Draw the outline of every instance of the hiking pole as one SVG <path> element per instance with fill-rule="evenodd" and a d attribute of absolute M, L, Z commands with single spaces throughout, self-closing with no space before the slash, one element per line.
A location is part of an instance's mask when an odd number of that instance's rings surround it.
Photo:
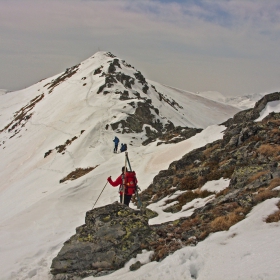
<path fill-rule="evenodd" d="M 92 208 L 93 209 L 101 195 L 105 188 L 108 182 L 109 181 L 107 181 L 100 194 Z"/>

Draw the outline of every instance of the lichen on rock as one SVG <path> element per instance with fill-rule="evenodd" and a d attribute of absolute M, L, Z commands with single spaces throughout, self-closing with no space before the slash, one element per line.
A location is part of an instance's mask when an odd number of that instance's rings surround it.
<path fill-rule="evenodd" d="M 158 237 L 148 224 L 148 217 L 144 215 L 138 210 L 134 210 L 117 202 L 113 204 L 91 210 L 86 213 L 85 224 L 76 229 L 76 234 L 64 243 L 63 247 L 56 257 L 52 260 L 51 271 L 55 279 L 62 279 L 63 274 L 68 280 L 74 277 L 83 277 L 91 275 L 96 275 L 103 271 L 110 273 L 124 266 L 127 261 L 135 256 L 145 248 L 148 248 L 150 243 L 155 241 Z"/>

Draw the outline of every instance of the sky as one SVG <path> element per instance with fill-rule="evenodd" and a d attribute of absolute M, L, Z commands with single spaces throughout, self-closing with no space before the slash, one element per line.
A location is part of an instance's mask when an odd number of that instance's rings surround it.
<path fill-rule="evenodd" d="M 132 99 L 120 101 L 117 94 L 95 94 L 105 78 L 92 74 L 100 62 L 108 66 L 108 57 L 100 53 L 93 59 L 88 59 L 81 64 L 77 73 L 67 80 L 58 85 L 49 94 L 46 86 L 52 79 L 48 79 L 19 92 L 0 94 L 0 128 L 4 127 L 11 120 L 11 116 L 36 96 L 45 93 L 44 98 L 33 108 L 29 108 L 32 115 L 28 122 L 9 131 L 3 131 L 0 135 L 0 268 L 1 280 L 20 279 L 36 279 L 51 280 L 50 267 L 53 259 L 61 249 L 64 242 L 76 233 L 76 228 L 84 223 L 85 215 L 95 204 L 96 208 L 118 201 L 118 190 L 105 183 L 110 174 L 114 180 L 119 176 L 125 159 L 123 153 L 113 153 L 113 140 L 115 132 L 105 127 L 107 123 L 124 118 L 131 106 L 123 106 L 130 103 Z M 118 279 L 184 280 L 193 279 L 192 274 L 197 280 L 222 279 L 261 279 L 276 280 L 280 273 L 279 236 L 279 223 L 268 224 L 264 222 L 265 217 L 276 211 L 279 198 L 273 198 L 255 207 L 246 218 L 226 231 L 212 234 L 205 240 L 194 247 L 189 246 L 177 251 L 160 262 L 150 262 L 151 252 L 145 252 L 136 258 L 146 265 L 134 272 L 129 272 L 129 266 L 137 260 L 131 260 L 121 269 L 110 275 L 97 278 L 101 280 Z M 224 111 L 215 109 L 215 114 L 210 115 L 208 109 L 217 108 L 211 100 L 193 102 L 189 98 L 183 103 L 181 92 L 175 90 L 163 91 L 164 86 L 155 86 L 168 97 L 180 102 L 186 110 L 177 110 L 161 101 L 160 110 L 163 119 L 167 118 L 177 124 L 185 112 L 202 124 L 201 116 L 208 117 L 210 125 L 193 137 L 181 142 L 157 146 L 158 140 L 146 146 L 140 145 L 145 138 L 144 133 L 119 134 L 121 143 L 129 143 L 128 150 L 131 166 L 136 172 L 139 185 L 142 191 L 148 187 L 160 170 L 167 169 L 172 161 L 178 160 L 186 153 L 222 138 L 225 127 L 218 125 L 224 117 Z M 164 213 L 164 200 L 148 205 L 160 215 L 149 220 L 149 224 L 161 223 L 175 220 L 183 216 L 190 216 L 196 208 L 203 207 L 212 197 L 205 199 L 195 200 L 184 206 L 182 211 L 174 213 Z M 76 168 L 97 167 L 89 173 L 74 181 L 58 182 Z M 215 192 L 229 187 L 229 180 L 221 179 L 208 182 L 202 187 Z M 261 113 L 260 120 L 272 111 L 280 112 L 280 101 L 269 103 Z M 55 148 L 75 136 L 78 138 L 66 148 L 64 154 L 57 153 Z M 154 106 L 159 107 L 157 94 L 150 89 L 149 96 Z M 132 86 L 143 98 L 147 96 L 141 90 L 142 85 L 137 82 Z M 123 67 L 122 71 L 127 74 L 133 74 L 132 69 Z M 124 90 L 118 82 L 113 89 Z M 51 149 L 49 156 L 43 157 Z M 192 205 L 194 208 L 184 211 Z"/>
<path fill-rule="evenodd" d="M 189 0 L 183 1 L 161 0 L 105 0 L 101 1 L 91 0 L 0 0 L 0 88 L 11 90 L 22 89 L 43 79 L 57 74 L 89 57 L 98 51 L 109 51 L 131 64 L 149 79 L 174 87 L 194 92 L 217 91 L 227 96 L 242 96 L 254 93 L 268 93 L 280 90 L 280 4 L 278 0 L 263 1 L 259 0 Z"/>

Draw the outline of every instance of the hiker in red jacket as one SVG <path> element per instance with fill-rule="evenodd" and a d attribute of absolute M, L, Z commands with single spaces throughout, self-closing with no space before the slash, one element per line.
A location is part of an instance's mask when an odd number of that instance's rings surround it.
<path fill-rule="evenodd" d="M 113 187 L 119 186 L 120 187 L 119 191 L 120 195 L 120 203 L 122 203 L 123 196 L 123 192 L 122 190 L 124 186 L 125 187 L 124 200 L 124 204 L 128 206 L 129 206 L 130 201 L 132 196 L 135 192 L 137 181 L 135 174 L 135 172 L 128 172 L 127 169 L 125 174 L 125 167 L 122 167 L 122 174 L 114 181 L 113 182 L 110 175 L 107 180 Z M 128 173 L 133 173 L 133 184 L 128 185 L 127 180 L 128 182 L 127 177 L 126 179 Z"/>

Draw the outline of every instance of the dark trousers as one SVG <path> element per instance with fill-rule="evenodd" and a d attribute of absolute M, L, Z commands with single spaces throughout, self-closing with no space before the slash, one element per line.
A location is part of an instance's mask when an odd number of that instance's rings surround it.
<path fill-rule="evenodd" d="M 117 152 L 118 148 L 118 144 L 115 144 L 114 152 Z"/>
<path fill-rule="evenodd" d="M 129 206 L 129 205 L 132 195 L 126 195 L 125 193 L 124 198 L 124 204 L 128 206 Z M 120 203 L 122 203 L 122 199 L 123 197 L 121 194 L 120 196 Z"/>

